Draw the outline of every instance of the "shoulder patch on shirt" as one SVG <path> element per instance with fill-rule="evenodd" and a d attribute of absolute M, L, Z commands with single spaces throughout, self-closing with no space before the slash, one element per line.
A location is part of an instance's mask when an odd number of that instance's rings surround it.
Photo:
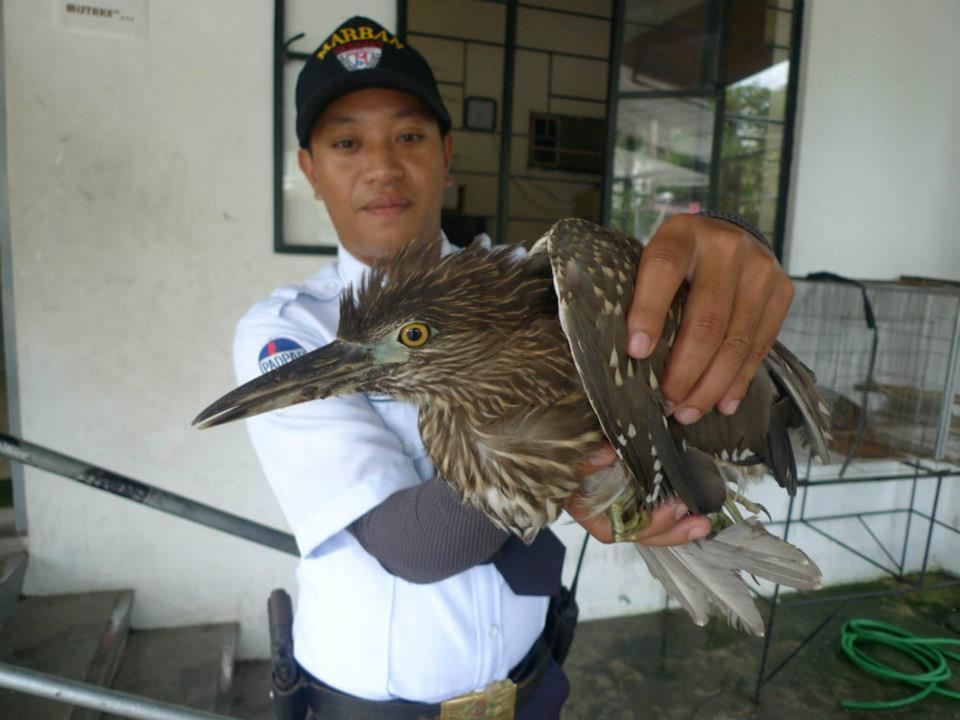
<path fill-rule="evenodd" d="M 305 354 L 306 350 L 296 342 L 287 338 L 278 338 L 268 342 L 261 350 L 258 357 L 259 365 L 262 374 L 272 371 L 293 360 Z"/>

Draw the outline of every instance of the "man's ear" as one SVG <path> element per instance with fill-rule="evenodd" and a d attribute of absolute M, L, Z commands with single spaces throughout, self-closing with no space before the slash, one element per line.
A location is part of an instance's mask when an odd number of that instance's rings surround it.
<path fill-rule="evenodd" d="M 310 184 L 314 191 L 315 199 L 322 201 L 323 199 L 319 190 L 316 178 L 315 169 L 312 156 L 309 150 L 301 148 L 298 151 L 298 163 L 302 172 Z"/>
<path fill-rule="evenodd" d="M 450 170 L 452 162 L 453 150 L 453 141 L 452 132 L 448 131 L 442 138 L 444 158 L 445 178 L 444 186 L 449 188 L 452 184 L 452 180 L 450 174 Z"/>

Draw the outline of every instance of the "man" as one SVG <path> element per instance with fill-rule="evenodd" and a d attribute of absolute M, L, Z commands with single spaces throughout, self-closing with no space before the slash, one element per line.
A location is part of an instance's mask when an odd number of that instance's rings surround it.
<path fill-rule="evenodd" d="M 435 475 L 416 428 L 417 408 L 381 397 L 353 396 L 303 404 L 248 420 L 254 448 L 298 542 L 302 558 L 297 572 L 299 599 L 294 628 L 295 657 L 315 680 L 314 709 L 324 717 L 435 717 L 472 692 L 492 688 L 508 677 L 517 684 L 517 718 L 557 718 L 569 686 L 542 638 L 550 596 L 558 591 L 563 548 L 548 530 L 528 548 L 495 527 L 479 511 L 463 506 Z M 388 257 L 413 237 L 437 239 L 437 258 L 454 250 L 440 228 L 440 213 L 453 151 L 450 120 L 429 67 L 417 52 L 370 19 L 355 17 L 341 25 L 317 50 L 299 75 L 296 101 L 300 168 L 329 212 L 340 241 L 338 260 L 299 285 L 281 288 L 253 307 L 238 325 L 234 353 L 241 383 L 334 339 L 341 295 L 377 258 Z M 670 298 L 684 277 L 693 282 L 688 309 L 662 384 L 680 422 L 691 422 L 719 402 L 719 410 L 732 414 L 759 362 L 776 336 L 791 295 L 790 283 L 764 246 L 735 225 L 712 218 L 685 216 L 668 221 L 647 247 L 629 320 L 632 355 L 645 356 L 657 340 Z M 708 522 L 676 504 L 662 506 L 638 540 L 651 544 L 675 544 L 706 535 Z M 612 463 L 615 454 L 606 445 L 583 467 L 586 474 Z M 609 543 L 610 527 L 602 517 L 581 521 L 593 535 Z"/>

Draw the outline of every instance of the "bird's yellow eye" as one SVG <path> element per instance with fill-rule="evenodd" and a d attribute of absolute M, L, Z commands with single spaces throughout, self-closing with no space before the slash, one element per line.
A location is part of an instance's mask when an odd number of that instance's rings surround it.
<path fill-rule="evenodd" d="M 429 329 L 426 324 L 419 322 L 415 322 L 407 324 L 401 328 L 398 338 L 403 345 L 410 348 L 418 348 L 424 345 L 427 341 L 429 337 Z"/>

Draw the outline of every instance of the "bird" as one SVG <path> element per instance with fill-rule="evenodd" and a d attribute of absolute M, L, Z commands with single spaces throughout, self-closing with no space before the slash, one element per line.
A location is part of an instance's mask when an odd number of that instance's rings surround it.
<path fill-rule="evenodd" d="M 767 471 L 791 494 L 796 492 L 797 472 L 790 432 L 798 432 L 813 454 L 826 461 L 829 415 L 810 370 L 783 345 L 775 342 L 732 416 L 709 411 L 693 424 L 683 425 L 671 418 L 658 382 L 681 324 L 688 285 L 684 282 L 673 298 L 659 342 L 646 360 L 628 356 L 625 311 L 629 309 L 643 248 L 638 240 L 580 218 L 561 219 L 525 253 L 509 246 L 475 242 L 440 259 L 439 244 L 412 240 L 391 257 L 377 262 L 360 283 L 342 293 L 337 339 L 225 394 L 199 414 L 193 424 L 205 428 L 298 403 L 355 392 L 385 395 L 418 405 L 421 439 L 439 474 L 464 502 L 479 508 L 497 525 L 529 543 L 574 498 L 588 515 L 607 515 L 616 541 L 635 542 L 658 505 L 675 499 L 710 519 L 711 532 L 703 539 L 672 547 L 650 547 L 634 542 L 651 573 L 700 626 L 715 614 L 751 634 L 762 635 L 765 627 L 742 573 L 803 590 L 820 587 L 821 571 L 803 551 L 767 531 L 757 517 L 766 510 L 743 495 L 750 479 Z M 584 459 L 606 440 L 619 457 L 609 469 L 583 477 Z"/>

